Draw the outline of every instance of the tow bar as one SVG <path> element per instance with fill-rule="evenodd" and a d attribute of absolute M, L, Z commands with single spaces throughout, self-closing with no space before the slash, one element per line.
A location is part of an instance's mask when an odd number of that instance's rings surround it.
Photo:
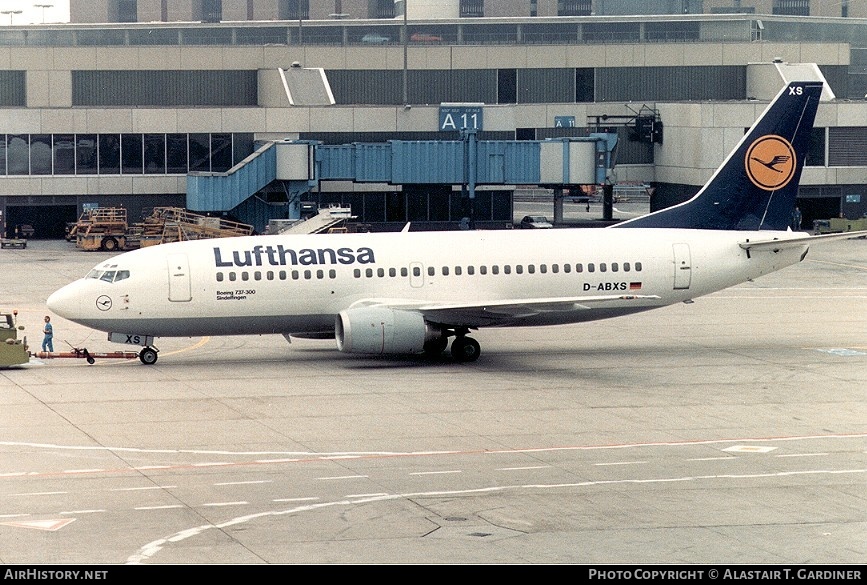
<path fill-rule="evenodd" d="M 31 353 L 32 356 L 43 359 L 66 358 L 82 358 L 86 360 L 89 365 L 95 363 L 95 358 L 108 358 L 131 359 L 137 358 L 140 355 L 136 352 L 123 351 L 109 352 L 90 352 L 85 348 L 77 348 L 73 347 L 71 352 L 43 352 Z"/>

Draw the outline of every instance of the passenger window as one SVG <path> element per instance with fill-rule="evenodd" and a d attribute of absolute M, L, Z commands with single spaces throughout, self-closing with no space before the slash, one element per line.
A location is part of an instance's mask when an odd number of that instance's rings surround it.
<path fill-rule="evenodd" d="M 316 272 L 316 275 L 317 279 L 321 279 L 320 280 L 324 278 L 324 271 L 320 269 L 319 268 Z"/>
<path fill-rule="evenodd" d="M 233 282 L 237 280 L 236 273 L 234 272 L 230 272 L 229 275 L 229 280 Z"/>
<path fill-rule="evenodd" d="M 483 265 L 479 267 L 480 273 L 480 274 L 485 275 L 487 274 L 487 266 Z"/>
<path fill-rule="evenodd" d="M 400 273 L 402 277 L 407 277 L 408 275 L 408 271 L 406 267 L 402 267 L 400 270 Z M 416 267 L 415 266 L 414 271 L 416 276 L 418 276 L 418 271 L 420 270 Z"/>
<path fill-rule="evenodd" d="M 605 263 L 600 263 L 599 269 L 600 267 L 600 272 L 606 272 L 607 270 L 607 264 Z"/>
<path fill-rule="evenodd" d="M 430 266 L 429 268 L 428 266 L 428 274 L 429 276 L 433 276 L 435 275 L 435 271 L 434 267 Z"/>
<path fill-rule="evenodd" d="M 571 265 L 569 264 L 564 264 L 563 271 L 564 269 L 564 273 L 570 273 L 571 271 Z"/>
<path fill-rule="evenodd" d="M 221 282 L 224 280 L 224 276 L 222 272 L 218 272 L 216 276 L 216 280 L 219 282 Z"/>
<path fill-rule="evenodd" d="M 329 278 L 331 279 L 335 279 L 336 277 L 336 270 L 332 269 L 330 269 L 329 272 Z"/>
<path fill-rule="evenodd" d="M 443 277 L 444 276 L 448 276 L 449 274 L 449 267 L 445 266 L 444 265 L 441 269 Z"/>
<path fill-rule="evenodd" d="M 271 281 L 274 280 L 274 272 L 272 271 L 267 271 L 266 274 L 267 280 Z"/>
<path fill-rule="evenodd" d="M 589 263 L 587 267 L 587 271 L 591 273 L 595 272 L 595 264 L 593 263 Z"/>
<path fill-rule="evenodd" d="M 527 270 L 528 268 L 528 273 L 533 274 L 535 273 L 535 265 L 531 264 L 532 265 L 528 265 Z"/>
<path fill-rule="evenodd" d="M 311 270 L 304 270 L 304 278 L 305 280 L 309 280 L 312 278 L 312 274 Z"/>
<path fill-rule="evenodd" d="M 642 263 L 640 262 L 635 262 L 635 270 L 637 271 L 641 271 L 642 269 Z"/>
<path fill-rule="evenodd" d="M 474 275 L 475 271 L 475 270 L 474 266 L 468 266 L 467 269 L 467 274 L 470 275 Z"/>
<path fill-rule="evenodd" d="M 261 272 L 262 271 L 255 271 L 254 274 L 254 280 L 258 281 L 261 280 L 262 275 Z"/>
<path fill-rule="evenodd" d="M 543 264 L 541 265 L 540 266 L 540 272 L 544 274 L 547 273 L 547 265 Z"/>
<path fill-rule="evenodd" d="M 559 266 L 558 264 L 554 264 L 551 268 L 552 268 L 552 273 L 556 273 L 555 274 L 559 272 Z"/>
<path fill-rule="evenodd" d="M 454 270 L 454 274 L 459 277 L 462 273 L 462 267 L 460 266 L 455 266 Z"/>
<path fill-rule="evenodd" d="M 629 272 L 630 270 L 630 263 L 626 262 L 623 265 L 623 267 L 624 271 Z"/>
<path fill-rule="evenodd" d="M 576 272 L 578 273 L 582 273 L 583 271 L 583 265 L 582 263 L 578 263 L 577 265 L 576 263 Z"/>
<path fill-rule="evenodd" d="M 396 277 L 397 273 L 396 269 L 393 267 L 391 268 L 389 268 L 389 276 L 392 277 Z"/>
<path fill-rule="evenodd" d="M 619 267 L 618 263 L 614 262 L 616 263 L 612 263 L 611 268 L 612 272 L 618 272 L 619 268 Z"/>
<path fill-rule="evenodd" d="M 355 268 L 353 273 L 355 278 L 359 278 L 361 277 L 361 273 L 360 269 Z"/>
<path fill-rule="evenodd" d="M 287 278 L 287 273 L 285 270 L 281 270 L 279 273 L 279 279 L 282 280 L 286 280 Z"/>
<path fill-rule="evenodd" d="M 373 276 L 373 270 L 372 268 L 369 268 L 365 269 L 365 276 L 368 278 L 372 278 Z"/>
<path fill-rule="evenodd" d="M 385 272 L 384 268 L 378 268 L 377 271 L 377 276 L 381 278 L 385 276 Z"/>
<path fill-rule="evenodd" d="M 291 272 L 291 276 L 293 280 L 299 280 L 300 276 L 299 271 L 295 270 L 292 270 Z"/>
<path fill-rule="evenodd" d="M 500 267 L 498 265 L 494 265 L 493 267 L 492 265 L 492 272 L 494 275 L 498 275 L 500 271 Z"/>
<path fill-rule="evenodd" d="M 250 276 L 248 272 L 244 271 L 246 272 L 242 272 L 241 275 L 243 281 L 248 281 Z"/>

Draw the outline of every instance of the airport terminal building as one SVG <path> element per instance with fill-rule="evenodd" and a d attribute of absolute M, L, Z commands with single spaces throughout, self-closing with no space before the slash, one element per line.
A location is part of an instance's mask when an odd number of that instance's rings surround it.
<path fill-rule="evenodd" d="M 458 105 L 480 113 L 479 141 L 537 141 L 611 131 L 619 136 L 611 182 L 653 186 L 652 206 L 664 207 L 692 196 L 784 84 L 792 64 L 813 64 L 828 84 L 832 99 L 820 105 L 799 198 L 806 228 L 812 220 L 842 215 L 854 219 L 867 214 L 867 0 L 827 3 L 814 0 L 557 1 L 553 0 L 407 0 L 407 10 L 390 0 L 186 0 L 71 0 L 71 23 L 0 27 L 0 226 L 8 232 L 21 223 L 34 225 L 37 237 L 62 238 L 64 225 L 89 207 L 123 206 L 136 218 L 159 206 L 187 207 L 189 177 L 209 174 L 230 175 L 268 144 L 295 141 L 326 145 L 456 140 L 460 133 L 442 124 L 443 108 Z M 462 185 L 315 180 L 301 198 L 318 204 L 341 203 L 374 229 L 392 229 L 405 223 L 459 226 Z M 495 226 L 511 221 L 513 184 L 488 185 L 475 194 L 477 217 Z M 276 179 L 249 194 L 262 205 L 278 208 L 295 194 Z M 293 90 L 293 74 L 320 75 L 324 91 Z M 417 165 L 457 164 L 434 157 Z M 237 210 L 221 209 L 237 218 Z"/>

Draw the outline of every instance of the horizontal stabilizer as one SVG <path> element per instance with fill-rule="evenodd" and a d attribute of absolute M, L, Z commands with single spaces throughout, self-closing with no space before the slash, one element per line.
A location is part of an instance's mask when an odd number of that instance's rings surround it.
<path fill-rule="evenodd" d="M 744 242 L 738 243 L 740 247 L 746 250 L 768 249 L 779 250 L 788 248 L 799 247 L 816 242 L 844 239 L 852 239 L 862 237 L 867 237 L 867 230 L 840 233 L 817 235 L 805 235 L 797 237 L 782 239 L 745 240 Z"/>

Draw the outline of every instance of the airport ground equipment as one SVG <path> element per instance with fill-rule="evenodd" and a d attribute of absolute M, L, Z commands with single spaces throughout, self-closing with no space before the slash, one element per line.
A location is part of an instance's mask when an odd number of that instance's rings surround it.
<path fill-rule="evenodd" d="M 26 336 L 23 335 L 24 325 L 17 325 L 17 310 L 10 312 L 0 310 L 0 367 L 8 367 L 28 363 L 30 356 Z"/>
<path fill-rule="evenodd" d="M 0 310 L 0 369 L 29 363 L 31 356 L 43 359 L 64 358 L 76 358 L 85 359 L 89 364 L 93 364 L 97 358 L 134 359 L 140 357 L 138 352 L 124 351 L 102 352 L 91 352 L 86 348 L 77 348 L 70 346 L 70 352 L 30 352 L 26 336 L 23 336 L 24 326 L 17 323 L 18 310 L 11 312 Z"/>
<path fill-rule="evenodd" d="M 86 209 L 70 232 L 70 236 L 74 238 L 77 248 L 89 251 L 99 250 L 108 251 L 124 250 L 127 246 L 127 234 L 128 226 L 126 209 L 113 207 Z"/>
<path fill-rule="evenodd" d="M 293 220 L 269 220 L 267 234 L 280 234 L 297 233 L 302 234 L 347 232 L 348 228 L 344 225 L 347 221 L 354 218 L 351 213 L 351 208 L 338 205 L 319 208 L 317 214 L 305 219 Z"/>
<path fill-rule="evenodd" d="M 867 217 L 858 219 L 832 218 L 825 220 L 814 220 L 814 234 L 842 233 L 844 232 L 859 231 L 867 229 Z"/>
<path fill-rule="evenodd" d="M 25 249 L 27 245 L 27 238 L 0 238 L 0 248 L 4 249 L 11 248 Z"/>
<path fill-rule="evenodd" d="M 128 221 L 126 208 L 90 208 L 83 213 L 76 224 L 70 228 L 67 240 L 75 241 L 78 248 L 89 251 L 98 250 L 107 251 L 126 250 L 169 242 L 228 237 L 252 234 L 253 226 L 215 217 L 192 213 L 182 208 L 170 207 L 156 207 L 142 222 L 131 224 Z"/>
<path fill-rule="evenodd" d="M 91 352 L 84 348 L 78 348 L 72 347 L 70 352 L 37 352 L 32 355 L 41 359 L 70 358 L 85 359 L 88 364 L 94 364 L 97 358 L 134 359 L 139 357 L 139 353 L 127 351 L 101 352 Z"/>
<path fill-rule="evenodd" d="M 141 224 L 145 230 L 143 234 L 142 246 L 158 243 L 252 235 L 254 226 L 218 217 L 209 216 L 194 213 L 182 208 L 172 207 L 159 207 L 154 209 L 152 215 Z M 161 225 L 161 232 L 159 241 L 153 241 L 149 228 L 159 230 Z"/>

